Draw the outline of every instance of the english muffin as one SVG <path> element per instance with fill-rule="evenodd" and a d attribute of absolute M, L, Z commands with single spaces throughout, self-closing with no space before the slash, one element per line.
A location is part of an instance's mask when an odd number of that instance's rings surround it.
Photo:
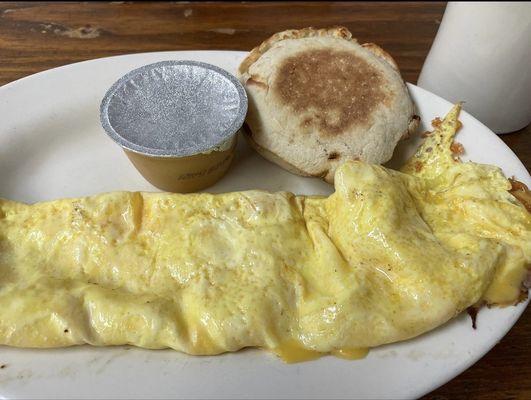
<path fill-rule="evenodd" d="M 238 73 L 248 93 L 249 105 L 246 134 L 251 145 L 267 159 L 296 174 L 320 177 L 333 184 L 335 169 L 346 160 L 358 159 L 371 163 L 380 164 L 389 160 L 399 140 L 406 137 L 418 126 L 419 118 L 415 115 L 414 106 L 396 63 L 391 56 L 378 46 L 371 43 L 360 45 L 344 26 L 326 29 L 287 30 L 276 34 L 251 51 L 241 64 Z"/>

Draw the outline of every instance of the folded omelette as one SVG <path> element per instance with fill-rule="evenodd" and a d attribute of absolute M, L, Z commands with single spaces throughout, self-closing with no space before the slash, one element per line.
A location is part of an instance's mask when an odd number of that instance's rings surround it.
<path fill-rule="evenodd" d="M 367 348 L 411 338 L 443 324 L 469 306 L 480 304 L 512 304 L 521 297 L 521 285 L 531 261 L 531 217 L 523 205 L 509 193 L 511 185 L 498 167 L 458 161 L 450 149 L 458 123 L 459 106 L 455 106 L 400 172 L 361 162 L 345 162 L 336 173 L 335 193 L 329 197 L 299 196 L 284 192 L 247 191 L 223 194 L 114 193 L 28 205 L 0 199 L 0 344 L 23 347 L 60 347 L 87 343 L 99 346 L 129 344 L 146 348 L 171 348 L 194 355 L 212 355 L 252 346 L 272 350 L 290 362 L 331 352 L 340 356 L 358 356 Z"/>

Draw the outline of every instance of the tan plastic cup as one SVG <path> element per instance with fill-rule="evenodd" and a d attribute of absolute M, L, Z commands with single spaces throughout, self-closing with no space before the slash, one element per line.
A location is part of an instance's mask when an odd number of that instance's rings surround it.
<path fill-rule="evenodd" d="M 102 125 L 109 137 L 121 146 L 132 163 L 145 179 L 158 188 L 166 191 L 186 193 L 201 190 L 214 184 L 226 173 L 234 157 L 238 132 L 242 126 L 247 110 L 247 98 L 245 90 L 239 81 L 225 70 L 209 64 L 193 61 L 163 61 L 136 69 L 123 76 L 108 90 L 100 106 L 100 117 Z"/>
<path fill-rule="evenodd" d="M 237 140 L 237 136 L 235 136 L 233 142 L 227 150 L 218 151 L 214 150 L 205 154 L 205 153 L 182 157 L 162 157 L 150 156 L 130 151 L 124 149 L 127 156 L 136 168 L 142 175 L 145 179 L 158 188 L 165 191 L 183 193 L 195 192 L 209 187 L 213 185 L 223 177 L 229 168 L 234 157 Z"/>

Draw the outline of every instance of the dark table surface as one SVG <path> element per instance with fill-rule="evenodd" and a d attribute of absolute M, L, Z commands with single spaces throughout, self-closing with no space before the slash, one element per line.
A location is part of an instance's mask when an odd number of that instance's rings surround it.
<path fill-rule="evenodd" d="M 345 25 L 360 42 L 373 42 L 379 44 L 396 59 L 406 80 L 415 84 L 443 15 L 445 3 L 424 2 L 412 3 L 362 3 L 335 2 L 321 3 L 300 2 L 250 3 L 196 3 L 192 2 L 148 3 L 115 2 L 107 3 L 42 3 L 0 2 L 0 85 L 46 69 L 83 60 L 128 53 L 169 50 L 214 49 L 235 50 L 249 50 L 275 32 L 290 28 L 321 27 L 336 25 Z M 531 345 L 531 313 L 527 311 L 499 344 L 472 367 L 453 380 L 426 396 L 427 399 L 465 398 L 476 399 L 531 399 Z M 529 169 L 531 165 L 531 127 L 501 137 Z"/>

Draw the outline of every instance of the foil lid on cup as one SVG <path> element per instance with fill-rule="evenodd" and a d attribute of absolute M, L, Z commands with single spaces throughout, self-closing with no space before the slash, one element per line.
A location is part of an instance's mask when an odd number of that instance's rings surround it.
<path fill-rule="evenodd" d="M 101 104 L 101 122 L 108 135 L 125 149 L 143 154 L 155 156 L 187 156 L 209 151 L 232 137 L 242 125 L 247 111 L 247 98 L 244 88 L 236 78 L 221 68 L 205 63 L 193 61 L 163 61 L 133 70 L 118 80 L 107 92 Z"/>

